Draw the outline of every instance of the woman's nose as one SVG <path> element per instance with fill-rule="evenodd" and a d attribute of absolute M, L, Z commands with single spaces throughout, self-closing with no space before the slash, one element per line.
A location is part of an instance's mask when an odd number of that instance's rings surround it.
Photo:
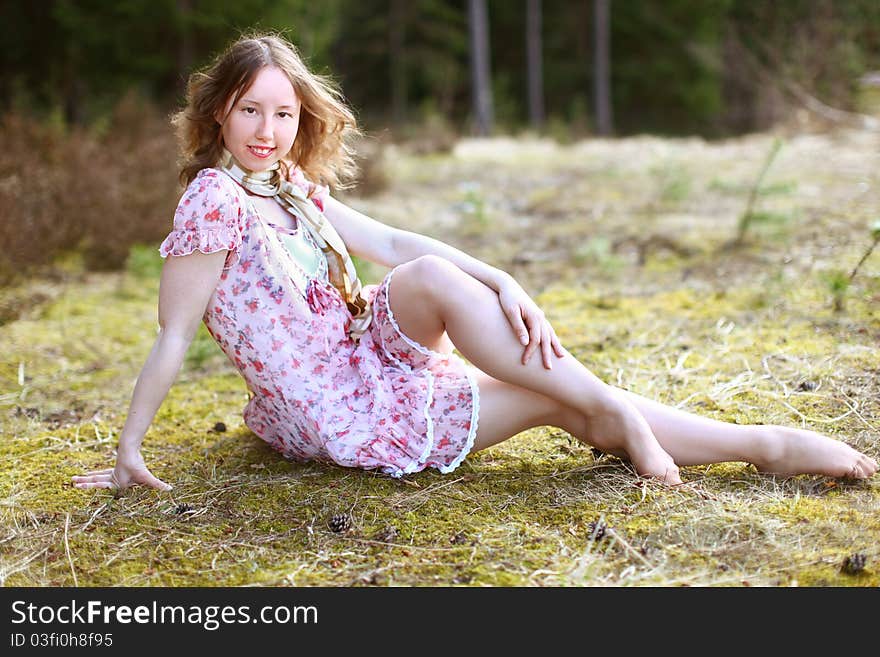
<path fill-rule="evenodd" d="M 271 118 L 267 117 L 261 120 L 258 125 L 257 132 L 257 136 L 262 139 L 271 140 L 273 134 L 272 123 Z"/>

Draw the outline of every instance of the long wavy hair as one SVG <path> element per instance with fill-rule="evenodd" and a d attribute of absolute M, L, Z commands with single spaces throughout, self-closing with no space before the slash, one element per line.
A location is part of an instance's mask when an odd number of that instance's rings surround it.
<path fill-rule="evenodd" d="M 192 74 L 188 81 L 186 106 L 172 117 L 182 153 L 180 182 L 187 186 L 201 169 L 217 166 L 223 146 L 221 128 L 215 117 L 222 114 L 231 98 L 233 107 L 251 85 L 261 68 L 274 65 L 286 73 L 301 103 L 301 109 L 298 133 L 290 152 L 281 158 L 282 167 L 296 165 L 312 181 L 340 189 L 348 188 L 357 171 L 351 141 L 362 134 L 337 85 L 330 78 L 313 73 L 306 67 L 294 45 L 278 34 L 256 34 L 243 36 L 233 43 L 207 67 Z"/>

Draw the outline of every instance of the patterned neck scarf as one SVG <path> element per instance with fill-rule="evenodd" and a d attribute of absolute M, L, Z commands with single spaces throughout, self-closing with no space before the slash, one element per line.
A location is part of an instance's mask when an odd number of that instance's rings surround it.
<path fill-rule="evenodd" d="M 362 286 L 343 240 L 323 214 L 298 186 L 284 179 L 281 174 L 280 164 L 276 162 L 268 171 L 255 172 L 245 168 L 224 148 L 218 166 L 250 193 L 266 197 L 274 197 L 284 209 L 296 216 L 305 219 L 302 223 L 306 226 L 315 242 L 321 249 L 327 261 L 329 281 L 339 292 L 352 316 L 352 321 L 348 331 L 352 338 L 356 340 L 367 330 L 372 318 L 372 310 L 367 300 L 361 294 Z"/>

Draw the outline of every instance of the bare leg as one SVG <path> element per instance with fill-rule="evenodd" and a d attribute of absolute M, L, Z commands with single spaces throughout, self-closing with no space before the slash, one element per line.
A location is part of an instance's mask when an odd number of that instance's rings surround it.
<path fill-rule="evenodd" d="M 578 410 L 593 421 L 596 435 L 609 444 L 623 447 L 640 474 L 659 478 L 670 483 L 680 483 L 678 469 L 670 455 L 661 447 L 646 420 L 626 398 L 616 393 L 567 352 L 563 358 L 554 358 L 552 370 L 545 369 L 539 357 L 526 364 L 521 363 L 522 347 L 502 310 L 495 292 L 450 262 L 438 257 L 424 256 L 396 268 L 389 292 L 389 302 L 401 328 L 407 323 L 404 318 L 415 317 L 414 326 L 433 326 L 432 332 L 442 325 L 455 346 L 475 366 L 495 378 L 538 393 Z M 418 329 L 408 336 L 419 342 Z"/>
<path fill-rule="evenodd" d="M 732 461 L 742 461 L 754 464 L 762 471 L 788 475 L 806 473 L 858 479 L 870 477 L 878 470 L 876 461 L 841 442 L 814 432 L 771 425 L 736 425 L 695 415 L 620 389 L 613 388 L 628 397 L 648 421 L 657 439 L 678 465 L 696 465 Z M 488 447 L 532 427 L 548 425 L 562 428 L 580 441 L 621 457 L 628 458 L 620 446 L 615 446 L 598 433 L 590 418 L 543 395 L 498 380 L 474 368 L 481 395 L 480 422 L 473 452 Z"/>
<path fill-rule="evenodd" d="M 619 392 L 628 396 L 650 424 L 656 438 L 678 465 L 700 465 L 730 461 L 742 461 L 755 464 L 761 471 L 789 475 L 806 473 L 857 479 L 867 478 L 877 472 L 877 462 L 846 444 L 815 432 L 770 425 L 740 425 L 721 422 L 682 411 L 624 390 Z M 615 445 L 592 431 L 589 419 L 575 409 L 561 405 L 553 399 L 493 378 L 484 372 L 474 369 L 480 389 L 480 422 L 473 451 L 489 447 L 531 427 L 550 425 L 563 429 L 582 442 L 624 458 L 628 458 L 620 445 Z"/>
<path fill-rule="evenodd" d="M 695 415 L 603 383 L 589 373 L 589 382 L 605 394 L 625 400 L 646 422 L 662 448 L 680 465 L 704 464 L 728 461 L 747 461 L 764 471 L 786 474 L 812 473 L 843 477 L 863 478 L 873 475 L 877 469 L 877 462 L 840 442 L 814 432 L 775 426 L 737 425 Z M 482 397 L 480 427 L 473 449 L 477 451 L 534 426 L 553 425 L 564 429 L 582 441 L 625 457 L 628 445 L 621 435 L 620 418 L 599 412 L 590 413 L 526 385 L 506 382 L 475 368 Z M 449 285 L 438 272 L 429 270 L 420 276 L 395 276 L 393 284 L 396 302 L 394 311 L 399 324 L 408 336 L 436 350 L 448 352 L 453 348 L 444 330 L 446 326 L 430 304 L 417 303 L 425 298 L 427 291 L 417 283 L 427 280 L 447 289 Z M 500 315 L 511 339 L 515 372 L 530 371 L 519 360 L 522 347 L 514 338 L 506 318 Z M 538 363 L 538 372 L 551 374 L 560 369 L 560 364 L 569 358 L 585 370 L 572 356 L 554 360 L 555 368 L 549 372 Z M 427 258 L 412 262 L 433 267 L 438 264 Z M 481 321 L 478 333 L 480 339 L 489 334 Z M 501 315 L 495 293 L 483 286 L 488 291 Z M 468 351 L 461 352 L 473 362 Z"/>
<path fill-rule="evenodd" d="M 632 392 L 618 389 L 635 405 L 648 422 L 663 448 L 671 454 L 678 465 L 691 465 L 730 461 L 742 461 L 753 463 L 760 471 L 789 475 L 805 473 L 860 479 L 872 476 L 878 469 L 877 461 L 842 442 L 812 431 L 773 425 L 738 425 L 703 417 L 671 407 Z"/>

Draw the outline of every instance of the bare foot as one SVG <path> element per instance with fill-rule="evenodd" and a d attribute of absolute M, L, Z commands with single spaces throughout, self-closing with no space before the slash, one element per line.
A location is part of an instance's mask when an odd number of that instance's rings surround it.
<path fill-rule="evenodd" d="M 660 445 L 647 422 L 635 406 L 622 398 L 619 404 L 612 404 L 608 410 L 588 417 L 588 434 L 598 449 L 621 456 L 623 454 L 631 461 L 638 474 L 644 477 L 653 478 L 670 485 L 681 484 L 678 467 L 672 458 Z"/>
<path fill-rule="evenodd" d="M 816 474 L 834 477 L 856 479 L 867 479 L 876 473 L 878 468 L 877 461 L 842 442 L 812 431 L 772 425 L 766 427 L 766 439 L 765 458 L 755 464 L 759 471 L 790 476 L 800 474 Z"/>

